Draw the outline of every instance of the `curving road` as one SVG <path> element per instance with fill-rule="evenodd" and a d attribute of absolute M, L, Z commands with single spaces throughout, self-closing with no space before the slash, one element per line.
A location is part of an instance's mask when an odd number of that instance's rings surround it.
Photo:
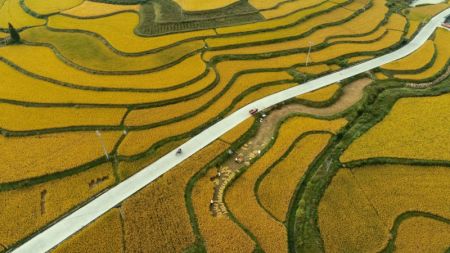
<path fill-rule="evenodd" d="M 283 101 L 305 93 L 313 91 L 342 80 L 365 72 L 408 55 L 418 49 L 432 34 L 441 24 L 450 13 L 450 7 L 433 18 L 425 25 L 411 42 L 399 49 L 390 53 L 368 61 L 319 78 L 300 85 L 266 97 L 252 103 L 237 111 L 210 127 L 179 147 L 184 150 L 183 154 L 177 156 L 175 153 L 178 148 L 161 158 L 157 161 L 121 183 L 117 185 L 79 209 L 55 223 L 20 246 L 12 251 L 18 253 L 22 252 L 26 253 L 33 252 L 47 252 L 64 240 L 81 229 L 88 224 L 150 183 L 169 170 L 212 142 L 250 116 L 248 112 L 251 108 L 258 108 L 261 110 Z"/>

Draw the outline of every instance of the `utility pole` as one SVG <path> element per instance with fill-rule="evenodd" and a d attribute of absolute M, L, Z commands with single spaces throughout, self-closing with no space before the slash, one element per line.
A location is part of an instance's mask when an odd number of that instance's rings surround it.
<path fill-rule="evenodd" d="M 311 40 L 310 42 L 309 40 L 309 47 L 307 56 L 306 61 L 306 66 L 308 66 L 310 55 L 312 44 Z"/>
<path fill-rule="evenodd" d="M 99 130 L 96 130 L 96 134 L 103 149 L 105 155 L 107 159 L 108 160 L 109 160 L 109 156 L 104 142 L 101 134 Z"/>

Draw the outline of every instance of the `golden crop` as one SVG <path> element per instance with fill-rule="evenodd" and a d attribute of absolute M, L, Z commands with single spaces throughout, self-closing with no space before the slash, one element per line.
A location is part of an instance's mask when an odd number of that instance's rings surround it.
<path fill-rule="evenodd" d="M 388 236 L 389 228 L 379 218 L 376 210 L 371 204 L 349 170 L 345 169 L 341 169 L 334 177 L 331 184 L 327 188 L 325 193 L 320 202 L 318 210 L 318 223 L 326 252 L 379 252 L 388 240 Z M 388 198 L 393 196 L 384 196 Z M 388 175 L 383 176 L 388 177 Z"/>
<path fill-rule="evenodd" d="M 24 4 L 31 10 L 37 13 L 42 15 L 51 14 L 57 13 L 61 11 L 70 9 L 79 5 L 85 1 L 83 0 L 24 0 Z"/>
<path fill-rule="evenodd" d="M 204 59 L 209 60 L 213 57 L 218 55 L 235 54 L 254 54 L 272 52 L 296 48 L 301 47 L 307 48 L 310 42 L 312 46 L 323 43 L 329 36 L 340 35 L 351 35 L 368 32 L 374 29 L 382 20 L 387 10 L 383 2 L 376 1 L 374 6 L 355 18 L 339 26 L 328 26 L 321 29 L 304 38 L 297 39 L 288 41 L 247 47 L 240 47 L 240 48 L 206 52 L 204 55 Z M 303 31 L 307 31 L 316 26 L 330 22 L 335 22 L 343 19 L 351 15 L 353 13 L 343 8 L 339 8 L 323 15 L 309 19 L 296 26 L 295 29 L 294 34 L 298 34 Z M 361 37 L 355 37 L 331 40 L 330 41 L 346 40 L 355 41 L 371 40 L 380 37 L 385 30 L 385 28 L 383 27 L 370 35 Z M 213 41 L 220 40 L 219 38 L 212 38 L 209 40 Z M 359 3 L 357 2 L 350 6 L 356 7 Z M 257 36 L 265 33 L 259 33 L 252 36 Z M 383 29 L 382 33 L 378 32 Z M 276 33 L 279 31 L 275 31 L 272 33 Z"/>
<path fill-rule="evenodd" d="M 61 31 L 52 31 L 44 27 L 36 27 L 23 31 L 21 34 L 24 39 L 31 42 L 42 42 L 52 44 L 61 55 L 74 63 L 92 70 L 103 71 L 135 71 L 146 70 L 160 67 L 178 60 L 184 56 L 204 47 L 204 42 L 200 40 L 192 41 L 184 43 L 153 53 L 133 57 L 120 55 L 115 53 L 98 39 L 87 34 Z"/>
<path fill-rule="evenodd" d="M 427 40 L 418 50 L 407 56 L 401 59 L 387 64 L 380 67 L 387 70 L 395 71 L 408 70 L 417 70 L 422 68 L 432 60 L 435 50 L 434 44 L 432 40 Z"/>
<path fill-rule="evenodd" d="M 387 29 L 400 31 L 404 31 L 407 21 L 405 17 L 399 14 L 395 13 L 389 18 L 389 21 L 386 26 Z"/>
<path fill-rule="evenodd" d="M 262 98 L 281 91 L 285 90 L 294 86 L 299 85 L 296 83 L 288 83 L 286 84 L 282 84 L 276 85 L 266 86 L 256 91 L 251 93 L 246 96 L 234 106 L 232 112 L 233 112 L 249 104 Z"/>
<path fill-rule="evenodd" d="M 39 229 L 67 212 L 71 209 L 115 183 L 115 180 L 111 164 L 105 164 L 100 166 L 92 168 L 84 172 L 67 177 L 62 180 L 54 180 L 44 183 L 20 189 L 0 192 L 0 204 L 3 206 L 0 209 L 0 224 L 2 228 L 0 231 L 0 241 L 8 247 Z M 40 146 L 41 149 L 47 146 Z"/>
<path fill-rule="evenodd" d="M 284 2 L 284 0 L 249 0 L 249 3 L 254 7 L 257 9 L 261 10 L 262 9 L 267 9 L 275 7 L 278 4 L 282 2 Z"/>
<path fill-rule="evenodd" d="M 421 22 L 413 20 L 409 20 L 409 29 L 406 35 L 404 36 L 408 39 L 411 39 L 412 37 L 416 32 L 421 24 Z"/>
<path fill-rule="evenodd" d="M 30 107 L 26 107 L 4 103 L 0 103 L 0 110 L 2 113 L 0 116 L 0 126 L 5 129 L 17 131 L 31 130 L 62 127 L 75 126 L 98 125 L 120 125 L 121 120 L 127 109 L 115 108 L 62 108 L 52 107 L 48 108 Z"/>
<path fill-rule="evenodd" d="M 111 14 L 117 12 L 129 10 L 132 11 L 138 11 L 140 6 L 141 5 L 125 5 L 111 4 L 99 2 L 89 1 L 83 1 L 83 3 L 75 7 L 61 12 L 61 13 L 79 17 L 89 17 L 105 15 Z M 51 20 L 53 19 L 53 15 L 50 19 Z M 126 20 L 125 21 L 126 24 Z"/>
<path fill-rule="evenodd" d="M 318 75 L 323 73 L 326 72 L 330 71 L 330 67 L 328 65 L 324 64 L 316 64 L 318 65 L 306 66 L 298 67 L 295 69 L 301 73 Z"/>
<path fill-rule="evenodd" d="M 320 4 L 326 2 L 323 0 L 305 0 L 301 1 L 295 1 L 285 2 L 281 5 L 274 9 L 269 10 L 261 11 L 261 14 L 267 19 L 271 19 L 289 14 L 291 14 L 301 10 L 306 9 L 315 5 Z"/>
<path fill-rule="evenodd" d="M 339 90 L 341 86 L 339 84 L 335 83 L 336 84 L 333 84 L 315 91 L 311 92 L 298 96 L 297 97 L 297 98 L 316 102 L 324 101 L 328 100 L 333 97 L 337 90 Z"/>
<path fill-rule="evenodd" d="M 300 64 L 306 60 L 306 53 L 297 53 L 284 56 L 280 56 L 266 59 L 254 60 L 246 60 L 221 62 L 219 65 L 221 64 L 240 63 L 238 64 L 244 63 L 247 69 L 270 68 L 276 67 L 279 68 L 287 68 L 292 66 L 296 64 Z M 222 55 L 222 51 L 207 51 L 203 56 L 204 59 L 208 61 L 213 57 L 217 55 Z M 244 48 L 240 48 L 240 53 L 244 53 Z M 218 72 L 222 75 L 221 71 Z M 266 45 L 269 46 L 271 45 Z"/>
<path fill-rule="evenodd" d="M 169 142 L 163 145 L 150 154 L 145 156 L 145 157 L 135 161 L 121 161 L 118 166 L 119 176 L 121 181 L 129 177 L 151 164 L 157 160 L 170 152 L 187 141 L 187 139 L 183 139 L 178 141 Z"/>
<path fill-rule="evenodd" d="M 352 63 L 365 61 L 371 59 L 375 57 L 373 56 L 357 56 L 349 58 L 348 59 L 348 63 Z"/>
<path fill-rule="evenodd" d="M 412 8 L 409 9 L 408 19 L 421 22 L 427 22 L 429 18 L 430 18 L 440 12 L 449 7 L 449 4 L 442 3 L 440 4 L 428 5 L 424 6 L 420 6 Z"/>
<path fill-rule="evenodd" d="M 199 54 L 190 57 L 175 65 L 163 70 L 139 75 L 99 75 L 93 74 L 71 67 L 60 60 L 49 47 L 38 46 L 18 45 L 13 47 L 0 47 L 0 56 L 16 64 L 21 68 L 33 73 L 60 81 L 84 86 L 101 87 L 124 88 L 144 88 L 151 89 L 166 88 L 178 85 L 193 79 L 205 72 L 206 67 Z M 159 92 L 153 95 L 154 99 L 147 95 L 149 101 L 155 101 L 174 97 L 175 90 L 171 92 Z M 196 88 L 196 85 L 192 84 L 187 87 L 177 89 L 176 93 L 180 96 L 184 94 L 185 90 L 193 90 L 192 86 Z M 24 53 L 29 57 L 22 57 Z M 171 97 L 166 95 L 171 93 Z"/>
<path fill-rule="evenodd" d="M 384 0 L 372 0 L 373 6 L 367 9 L 356 17 L 342 24 L 336 26 L 330 27 L 332 29 L 328 32 L 327 36 L 342 35 L 348 35 L 363 34 L 374 30 L 380 23 L 385 17 L 388 10 L 385 4 L 387 2 Z M 333 39 L 328 40 L 329 43 L 343 40 L 348 41 L 360 41 L 371 40 L 377 38 L 381 36 L 385 29 L 385 25 L 379 28 L 374 32 L 370 34 L 365 36 L 353 37 L 341 37 Z M 360 5 L 355 5 L 349 8 L 356 10 L 361 9 L 368 2 L 357 1 Z M 388 23 L 392 21 L 389 19 Z"/>
<path fill-rule="evenodd" d="M 122 207 L 123 214 L 125 218 L 124 223 L 125 237 L 127 250 L 131 252 L 138 252 L 145 249 L 151 252 L 179 252 L 195 242 L 195 238 L 187 212 L 185 202 L 185 188 L 190 178 L 216 156 L 227 149 L 228 145 L 221 141 L 216 141 L 192 156 L 181 164 L 172 169 L 131 197 L 123 202 Z"/>
<path fill-rule="evenodd" d="M 342 68 L 338 65 L 336 64 L 332 64 L 330 65 L 329 66 L 331 70 L 332 71 L 336 71 Z"/>
<path fill-rule="evenodd" d="M 403 32 L 390 30 L 381 40 L 371 43 L 344 43 L 331 46 L 318 51 L 313 51 L 310 57 L 315 62 L 320 62 L 333 59 L 342 55 L 352 53 L 381 50 L 391 46 L 400 40 L 402 33 Z M 210 51 L 204 54 L 204 59 L 208 60 L 217 55 L 228 54 L 230 53 L 235 54 L 258 53 L 283 50 L 291 46 L 297 48 L 300 42 L 297 40 L 292 42 L 285 42 L 247 48 L 232 49 L 221 51 Z M 253 66 L 255 68 L 268 68 L 276 66 L 279 67 L 289 67 L 295 64 L 300 64 L 306 62 L 306 53 L 297 53 L 285 56 L 281 56 L 257 61 L 246 61 L 247 65 Z M 311 37 L 301 39 L 306 48 Z M 313 45 L 318 43 L 321 41 L 312 41 Z M 340 16 L 331 16 L 335 18 Z M 322 37 L 324 40 L 326 37 Z"/>
<path fill-rule="evenodd" d="M 289 49 L 298 48 L 301 44 L 305 49 L 309 44 L 307 43 L 311 42 L 313 46 L 325 41 L 329 36 L 339 34 L 348 34 L 348 30 L 356 29 L 362 32 L 366 30 L 370 31 L 371 26 L 375 27 L 382 19 L 381 14 L 379 19 L 377 22 L 373 22 L 365 28 L 358 28 L 367 21 L 361 20 L 355 20 L 359 22 L 348 21 L 349 25 L 346 29 L 343 29 L 339 26 L 328 27 L 321 29 L 307 37 L 291 41 L 282 42 L 265 45 L 238 48 L 232 49 L 213 51 L 209 51 L 204 54 L 204 59 L 208 61 L 212 59 L 214 56 L 232 54 L 254 54 L 272 52 Z M 390 46 L 400 39 L 393 39 L 395 33 L 396 37 L 400 37 L 401 33 L 397 31 L 391 31 L 386 34 L 377 32 L 370 35 L 357 38 L 344 38 L 343 40 L 357 41 L 370 40 L 374 39 L 373 35 L 379 37 L 385 36 L 381 40 L 376 42 L 363 44 L 353 44 L 349 43 L 334 45 L 318 51 L 313 52 L 313 54 L 319 54 L 324 51 L 326 52 L 329 50 L 333 51 L 337 48 L 347 48 L 343 51 L 347 53 L 365 51 L 373 51 L 372 46 L 383 49 Z M 292 54 L 282 57 L 275 57 L 283 60 L 285 66 L 291 59 L 295 59 L 291 65 L 296 63 L 299 64 L 306 61 L 306 54 L 302 53 L 298 54 Z M 334 21 L 344 18 L 352 14 L 347 11 L 343 11 L 339 9 L 328 14 L 325 15 L 330 15 L 329 19 L 335 19 Z M 311 27 L 311 23 L 308 27 L 308 23 L 316 19 L 313 18 L 301 24 L 307 32 Z M 323 19 L 323 16 L 319 16 L 315 22 L 321 22 L 325 23 L 331 20 Z M 336 57 L 342 55 L 339 51 L 335 51 Z M 334 58 L 325 58 L 324 60 L 329 60 Z M 376 31 L 385 30 L 384 26 L 382 29 Z M 356 47 L 354 52 L 352 47 Z M 268 60 L 259 60 L 263 62 Z M 351 28 L 350 24 L 352 24 L 353 28 Z M 370 12 L 370 8 L 367 12 Z"/>
<path fill-rule="evenodd" d="M 154 123 L 170 119 L 196 110 L 211 100 L 216 96 L 221 94 L 226 85 L 231 79 L 235 73 L 251 68 L 252 66 L 245 61 L 227 61 L 217 65 L 215 72 L 220 73 L 220 79 L 218 84 L 211 90 L 199 97 L 190 100 L 186 100 L 181 102 L 159 107 L 135 110 L 128 114 L 124 124 L 128 125 L 141 125 Z M 245 75 L 241 76 L 232 86 L 239 86 L 246 82 L 256 83 L 250 78 L 256 76 L 255 74 L 249 76 Z M 210 84 L 217 75 L 210 74 L 212 75 L 209 79 Z M 260 80 L 264 81 L 264 78 L 259 78 L 256 80 Z M 273 81 L 273 78 L 268 79 Z M 263 76 L 263 77 L 267 77 L 267 75 Z"/>
<path fill-rule="evenodd" d="M 116 252 L 118 253 L 123 252 L 124 245 L 123 245 L 123 237 L 120 212 L 119 208 L 113 208 L 93 222 L 71 237 L 57 246 L 52 252 L 58 253 L 95 252 Z"/>
<path fill-rule="evenodd" d="M 335 3 L 325 2 L 325 3 L 313 8 L 311 8 L 304 10 L 300 10 L 292 14 L 282 17 L 275 19 L 249 24 L 240 25 L 228 27 L 216 28 L 218 34 L 227 34 L 232 33 L 254 31 L 264 29 L 269 29 L 287 25 L 295 22 L 307 16 L 320 11 L 326 10 L 336 5 Z M 221 42 L 224 43 L 223 39 Z"/>
<path fill-rule="evenodd" d="M 3 0 L 0 10 L 0 28 L 8 29 L 8 23 L 10 23 L 17 29 L 29 26 L 42 25 L 46 23 L 45 19 L 39 19 L 32 16 L 28 14 L 24 11 L 20 5 L 19 0 Z"/>
<path fill-rule="evenodd" d="M 286 121 L 281 127 L 277 138 L 270 150 L 261 157 L 243 173 L 229 189 L 225 196 L 225 201 L 232 212 L 239 221 L 255 235 L 260 245 L 265 252 L 283 252 L 287 251 L 287 237 L 284 225 L 268 214 L 257 202 L 254 190 L 255 183 L 261 174 L 282 155 L 286 152 L 293 140 L 303 133 L 313 130 L 324 130 L 335 131 L 345 124 L 346 120 L 342 119 L 332 121 L 320 120 L 302 117 L 295 117 Z"/>
<path fill-rule="evenodd" d="M 384 74 L 381 72 L 377 72 L 376 74 L 375 72 L 375 77 L 379 80 L 385 80 L 389 78 L 389 77 Z"/>
<path fill-rule="evenodd" d="M 173 0 L 185 11 L 191 12 L 200 11 L 205 11 L 223 8 L 232 4 L 238 2 L 238 0 L 227 0 L 213 1 L 191 0 Z"/>
<path fill-rule="evenodd" d="M 214 217 L 210 212 L 210 201 L 213 195 L 213 185 L 210 178 L 218 174 L 212 168 L 207 174 L 198 180 L 193 189 L 192 194 L 192 201 L 202 237 L 205 241 L 205 245 L 207 252 L 213 253 L 230 252 L 252 252 L 254 248 L 255 244 L 242 229 L 225 215 Z"/>
<path fill-rule="evenodd" d="M 395 242 L 396 252 L 444 252 L 448 249 L 450 240 L 450 225 L 446 223 L 428 218 L 422 217 L 413 217 L 402 222 L 399 228 Z"/>
<path fill-rule="evenodd" d="M 376 166 L 367 166 L 350 171 L 346 169 L 341 169 L 332 181 L 320 203 L 319 210 L 319 225 L 326 248 L 331 252 L 369 252 L 382 250 L 389 236 L 388 232 L 397 216 L 407 211 L 422 211 L 436 214 L 445 217 L 450 217 L 450 209 L 448 205 L 450 198 L 450 189 L 447 184 L 450 179 L 450 171 L 444 167 L 429 167 L 398 165 L 380 165 Z M 413 237 L 417 243 L 417 234 L 412 234 L 409 229 L 408 235 Z M 440 246 L 433 243 L 431 246 Z"/>
<path fill-rule="evenodd" d="M 125 124 L 131 126 L 135 126 L 155 123 L 164 121 L 169 120 L 174 118 L 196 110 L 215 97 L 222 90 L 220 89 L 224 87 L 221 81 L 216 87 L 199 97 L 197 97 L 176 103 L 170 104 L 160 107 L 153 107 L 141 109 L 132 110 L 126 117 Z M 203 86 L 211 85 L 217 77 L 215 72 L 211 71 L 208 75 L 198 83 Z M 176 90 L 172 93 L 175 93 L 174 97 L 177 97 L 176 92 L 179 90 Z M 156 97 L 160 93 L 155 93 Z M 164 92 L 160 95 L 163 96 Z M 190 87 L 190 85 L 186 87 Z"/>
<path fill-rule="evenodd" d="M 380 40 L 372 43 L 346 43 L 334 45 L 326 48 L 322 50 L 311 53 L 312 62 L 320 62 L 336 58 L 343 55 L 351 53 L 377 51 L 382 50 L 391 46 L 400 41 L 402 34 L 403 33 L 399 31 L 389 30 L 387 34 Z"/>
<path fill-rule="evenodd" d="M 171 136 L 188 132 L 190 130 L 200 126 L 210 120 L 232 103 L 233 99 L 247 89 L 257 84 L 264 82 L 279 80 L 291 79 L 291 76 L 284 72 L 264 72 L 260 73 L 255 73 L 246 75 L 239 79 L 242 82 L 236 83 L 227 91 L 226 95 L 221 97 L 205 110 L 185 120 L 161 126 L 147 130 L 137 131 L 130 132 L 120 146 L 118 152 L 122 155 L 128 156 L 138 154 L 145 151 L 158 141 Z M 174 111 L 171 115 L 180 112 Z"/>
<path fill-rule="evenodd" d="M 0 183 L 11 182 L 31 178 L 62 171 L 81 165 L 104 156 L 101 142 L 95 132 L 68 132 L 66 133 L 60 133 L 23 137 L 5 137 L 0 134 L 0 152 L 2 156 Z M 109 132 L 101 131 L 101 137 L 106 149 L 110 153 L 122 132 Z"/>
<path fill-rule="evenodd" d="M 32 27 L 19 32 L 26 42 L 44 44 L 40 46 L 28 44 L 0 46 L 0 57 L 33 74 L 72 84 L 91 87 L 158 89 L 180 85 L 210 70 L 205 77 L 189 85 L 165 92 L 107 92 L 64 87 L 23 73 L 0 61 L 0 99 L 41 103 L 99 104 L 106 105 L 150 103 L 187 96 L 205 89 L 217 79 L 217 85 L 200 96 L 159 107 L 136 109 L 132 108 L 123 123 L 127 126 L 141 126 L 169 120 L 195 111 L 211 101 L 208 108 L 184 120 L 150 129 L 129 132 L 119 147 L 118 154 L 132 156 L 143 152 L 160 140 L 185 133 L 213 119 L 248 89 L 267 82 L 286 81 L 292 82 L 263 87 L 247 95 L 234 105 L 232 112 L 264 96 L 298 85 L 287 71 L 261 71 L 240 76 L 224 91 L 236 73 L 248 70 L 294 68 L 303 73 L 318 74 L 339 69 L 339 65 L 314 64 L 305 68 L 306 52 L 255 60 L 224 60 L 213 67 L 205 64 L 215 56 L 269 53 L 318 45 L 324 42 L 381 40 L 371 43 L 351 43 L 339 44 L 311 52 L 312 63 L 319 63 L 352 53 L 380 51 L 400 41 L 406 22 L 404 17 L 394 13 L 387 23 L 367 36 L 351 37 L 374 30 L 387 14 L 386 0 L 372 0 L 375 5 L 345 23 L 327 26 L 347 18 L 365 5 L 367 1 L 332 0 L 303 0 L 287 1 L 277 6 L 282 0 L 249 0 L 267 20 L 250 24 L 149 37 L 139 36 L 135 30 L 139 23 L 139 5 L 117 5 L 79 0 L 23 0 L 25 5 L 40 14 L 52 14 L 40 20 L 26 13 L 17 0 L 0 0 L 0 28 L 6 28 L 9 21 L 17 28 Z M 442 168 L 425 169 L 396 166 L 381 169 L 376 166 L 353 171 L 343 169 L 337 174 L 322 200 L 319 210 L 319 223 L 327 251 L 375 251 L 384 246 L 393 219 L 402 211 L 419 209 L 449 217 L 448 201 L 449 191 L 445 184 L 450 177 Z M 57 252 L 84 251 L 126 251 L 181 252 L 197 241 L 186 209 L 185 192 L 188 180 L 248 130 L 254 121 L 253 116 L 125 201 L 119 209 L 113 209 L 58 247 Z M 253 191 L 257 180 L 289 147 L 298 136 L 309 131 L 324 130 L 334 133 L 348 122 L 344 119 L 329 121 L 296 116 L 283 123 L 273 147 L 242 174 L 230 188 L 224 199 L 239 222 L 253 233 L 264 252 L 287 252 L 287 233 L 284 221 L 292 194 L 311 162 L 327 144 L 331 134 L 310 134 L 295 144 L 295 149 L 262 180 L 258 192 Z M 120 180 L 127 178 L 185 142 L 188 138 L 170 142 L 137 161 L 121 161 L 115 168 L 108 163 L 73 175 L 25 188 L 0 192 L 0 228 L 0 245 L 10 246 Z M 450 95 L 435 98 L 401 99 L 385 120 L 353 143 L 341 159 L 351 160 L 384 155 L 446 160 L 448 114 Z M 0 183 L 7 183 L 64 171 L 104 156 L 101 141 L 110 153 L 123 133 L 119 131 L 102 132 L 102 140 L 92 130 L 25 137 L 0 137 L 1 170 Z M 91 125 L 119 125 L 127 109 L 102 107 L 29 107 L 0 103 L 0 128 L 12 130 L 31 130 L 57 127 Z M 210 178 L 216 174 L 213 168 L 193 187 L 192 202 L 207 252 L 251 252 L 256 243 L 233 221 L 226 216 L 214 217 L 209 213 L 209 202 L 214 191 Z M 421 79 L 436 73 L 444 67 L 450 55 L 449 34 L 442 29 L 437 32 L 435 41 L 438 58 L 434 66 L 420 74 L 401 76 Z M 197 50 L 205 50 L 168 67 L 148 73 L 121 75 L 94 74 L 71 67 L 65 60 L 88 69 L 102 71 L 134 71 L 147 70 L 173 63 Z M 211 1 L 175 0 L 186 10 L 215 9 L 232 4 L 238 0 Z M 332 97 L 341 85 L 335 84 L 298 97 L 312 101 L 324 101 Z M 425 65 L 423 59 L 415 65 L 410 62 L 413 55 L 397 62 L 399 70 Z M 341 2 L 346 6 L 289 26 L 304 17 L 330 9 Z M 409 17 L 418 20 L 439 8 L 417 14 L 419 8 L 413 8 Z M 323 27 L 305 37 L 291 39 L 316 27 Z M 416 20 L 407 32 L 410 37 L 420 24 Z M 373 56 L 349 57 L 349 62 L 367 59 Z M 209 51 L 220 46 L 231 46 L 235 49 Z M 256 42 L 262 45 L 237 47 L 241 44 Z M 342 35 L 347 37 L 326 40 L 333 35 Z M 398 245 L 410 243 L 407 238 L 398 241 Z M 142 54 L 126 55 L 115 52 L 111 47 L 121 52 Z M 213 37 L 237 32 L 245 32 L 225 37 Z M 9 34 L 0 32 L 0 39 Z M 80 30 L 88 33 L 63 31 Z M 425 57 L 422 51 L 416 57 Z"/>
<path fill-rule="evenodd" d="M 340 158 L 344 163 L 352 160 L 365 159 L 375 157 L 392 157 L 443 160 L 450 160 L 449 152 L 442 152 L 442 150 L 446 150 L 450 145 L 448 126 L 450 125 L 450 112 L 448 108 L 450 105 L 450 95 L 447 94 L 434 97 L 403 98 L 398 100 L 388 115 L 379 123 L 373 127 L 353 142 Z"/>
<path fill-rule="evenodd" d="M 313 134 L 304 137 L 303 139 L 296 143 L 294 148 L 284 160 L 271 169 L 270 173 L 266 176 L 262 180 L 257 193 L 261 203 L 277 220 L 284 222 L 286 217 L 290 202 L 297 186 L 301 181 L 301 179 L 311 163 L 324 148 L 327 144 L 330 138 L 330 134 Z"/>
<path fill-rule="evenodd" d="M 242 75 L 233 83 L 231 88 L 224 94 L 223 90 L 230 81 L 235 73 L 254 67 L 246 61 L 228 61 L 218 65 L 216 68 L 218 73 L 220 73 L 220 79 L 218 84 L 211 90 L 199 97 L 190 100 L 186 100 L 181 102 L 159 107 L 135 110 L 131 111 L 127 116 L 124 124 L 135 126 L 149 124 L 175 118 L 190 112 L 197 110 L 205 104 L 212 100 L 218 95 L 223 94 L 219 101 L 227 101 L 222 105 L 222 109 L 231 104 L 231 100 L 233 99 L 243 91 L 250 87 L 261 83 L 293 78 L 284 72 L 255 73 Z M 216 76 L 212 74 L 205 83 L 211 83 Z M 240 102 L 239 105 L 242 106 L 244 102 Z M 274 64 L 274 61 L 268 62 Z"/>
<path fill-rule="evenodd" d="M 433 65 L 429 68 L 422 72 L 415 74 L 401 74 L 395 75 L 395 77 L 401 79 L 414 80 L 418 80 L 430 78 L 434 76 L 446 66 L 450 57 L 450 43 L 447 42 L 450 40 L 450 32 L 441 27 L 436 30 L 436 36 L 434 40 L 435 47 L 436 53 L 437 51 L 437 56 Z"/>
<path fill-rule="evenodd" d="M 248 43 L 265 41 L 284 38 L 297 35 L 307 31 L 311 29 L 311 27 L 315 27 L 322 24 L 337 21 L 342 19 L 351 15 L 353 13 L 343 8 L 340 8 L 325 15 L 321 15 L 318 17 L 312 18 L 298 24 L 287 28 L 278 29 L 274 31 L 263 32 L 252 34 L 242 35 L 230 37 L 222 38 L 212 38 L 206 39 L 208 46 L 213 47 L 241 44 Z M 327 9 L 335 5 L 335 3 L 327 2 L 317 7 L 306 10 L 311 12 L 318 8 L 322 6 L 323 9 Z M 353 5 L 358 5 L 358 3 L 352 3 L 348 4 L 349 8 Z M 282 19 L 275 19 L 278 21 Z M 265 23 L 261 22 L 257 24 Z"/>
<path fill-rule="evenodd" d="M 61 29 L 75 29 L 94 32 L 100 35 L 104 38 L 115 48 L 121 51 L 128 52 L 140 52 L 158 48 L 170 45 L 180 41 L 197 37 L 216 35 L 212 29 L 206 30 L 196 31 L 159 36 L 147 37 L 138 36 L 133 32 L 139 21 L 139 15 L 135 13 L 126 12 L 128 13 L 119 13 L 114 15 L 92 19 L 80 19 L 59 15 L 50 16 L 49 18 L 48 26 L 51 27 Z M 169 49 L 170 53 L 173 49 Z"/>
<path fill-rule="evenodd" d="M 366 196 L 378 211 L 379 216 L 388 227 L 392 227 L 393 223 L 397 216 L 406 211 L 414 210 L 432 213 L 445 217 L 450 217 L 450 207 L 448 204 L 450 200 L 450 187 L 447 186 L 450 179 L 450 170 L 446 167 L 429 167 L 398 165 L 388 165 L 386 166 L 367 166 L 353 171 L 354 177 L 364 192 Z"/>
<path fill-rule="evenodd" d="M 374 32 L 364 36 L 354 37 L 342 37 L 332 38 L 328 40 L 329 43 L 333 43 L 343 41 L 356 41 L 354 42 L 361 41 L 369 41 L 381 38 L 387 31 L 386 27 L 384 26 L 382 26 Z M 363 57 L 361 56 L 360 56 L 358 57 Z"/>
<path fill-rule="evenodd" d="M 253 124 L 255 120 L 255 118 L 251 117 L 242 122 L 232 129 L 220 137 L 220 141 L 221 140 L 227 143 L 231 144 L 238 140 L 238 139 L 250 129 Z"/>
<path fill-rule="evenodd" d="M 108 104 L 130 104 L 151 102 L 160 101 L 161 97 L 163 99 L 173 98 L 174 94 L 181 91 L 174 90 L 173 92 L 163 93 L 122 92 L 103 92 L 87 90 L 74 89 L 57 85 L 44 81 L 32 78 L 19 72 L 2 62 L 0 62 L 0 71 L 2 74 L 2 84 L 0 87 L 1 98 L 22 101 L 48 103 L 69 103 Z M 207 86 L 214 77 L 211 75 L 191 86 L 195 90 Z"/>

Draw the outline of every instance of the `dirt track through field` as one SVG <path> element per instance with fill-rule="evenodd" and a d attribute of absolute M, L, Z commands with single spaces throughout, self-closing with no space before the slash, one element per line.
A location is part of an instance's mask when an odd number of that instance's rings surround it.
<path fill-rule="evenodd" d="M 311 107 L 299 104 L 289 104 L 271 112 L 263 121 L 256 135 L 239 149 L 235 152 L 235 156 L 233 156 L 223 164 L 219 170 L 221 176 L 214 178 L 213 182 L 214 186 L 213 201 L 214 202 L 211 206 L 211 211 L 213 215 L 222 215 L 228 212 L 223 202 L 223 197 L 224 191 L 227 185 L 234 177 L 238 171 L 246 165 L 249 165 L 251 160 L 258 156 L 260 151 L 264 149 L 274 136 L 275 128 L 279 122 L 291 114 L 302 113 L 318 116 L 331 116 L 346 110 L 360 100 L 363 96 L 365 87 L 372 83 L 372 80 L 368 78 L 363 78 L 344 86 L 342 94 L 335 103 L 327 107 L 319 108 Z M 242 164 L 234 162 L 236 157 L 242 157 L 244 160 Z"/>

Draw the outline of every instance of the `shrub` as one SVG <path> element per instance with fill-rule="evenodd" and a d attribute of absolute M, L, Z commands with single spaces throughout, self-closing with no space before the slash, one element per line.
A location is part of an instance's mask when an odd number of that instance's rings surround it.
<path fill-rule="evenodd" d="M 20 43 L 21 39 L 19 34 L 16 29 L 15 29 L 11 23 L 8 23 L 8 28 L 11 39 L 11 43 L 15 44 Z"/>

